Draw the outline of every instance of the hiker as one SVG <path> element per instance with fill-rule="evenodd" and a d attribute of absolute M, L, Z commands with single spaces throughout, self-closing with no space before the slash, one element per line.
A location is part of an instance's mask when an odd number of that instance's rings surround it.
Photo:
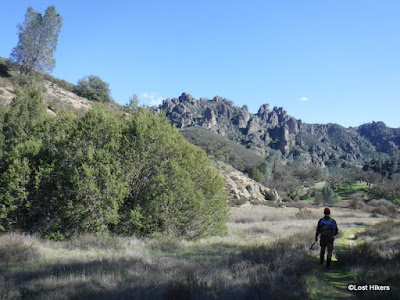
<path fill-rule="evenodd" d="M 320 263 L 323 264 L 324 262 L 325 248 L 327 248 L 327 260 L 326 267 L 329 269 L 331 265 L 332 252 L 333 250 L 334 237 L 338 232 L 338 228 L 335 220 L 330 217 L 330 209 L 325 207 L 324 212 L 324 217 L 320 219 L 317 226 L 316 235 L 316 242 L 318 239 L 318 235 L 320 238 L 320 244 L 321 248 L 320 255 Z"/>

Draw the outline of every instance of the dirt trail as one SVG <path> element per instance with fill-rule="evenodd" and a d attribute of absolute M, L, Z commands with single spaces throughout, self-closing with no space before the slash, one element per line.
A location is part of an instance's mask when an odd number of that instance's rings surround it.
<path fill-rule="evenodd" d="M 335 256 L 334 254 L 332 262 L 332 268 L 328 270 L 323 266 L 321 266 L 320 270 L 320 275 L 323 279 L 323 281 L 330 285 L 333 289 L 333 291 L 329 298 L 332 299 L 352 299 L 356 298 L 356 294 L 348 290 L 348 285 L 356 283 L 351 274 L 345 270 L 339 267 Z M 362 228 L 356 228 L 358 229 L 349 230 L 345 232 L 341 238 L 336 241 L 337 244 L 346 249 L 353 247 L 356 243 L 355 239 L 356 237 L 356 232 L 362 231 Z"/>
<path fill-rule="evenodd" d="M 300 233 L 305 234 L 309 237 L 309 247 L 314 241 L 316 224 L 322 216 L 323 208 L 308 207 L 303 209 L 292 207 L 278 208 L 263 206 L 256 206 L 249 205 L 240 207 L 231 207 L 231 218 L 228 224 L 230 234 L 240 236 L 242 244 L 253 244 L 256 237 L 258 243 L 269 243 L 281 238 L 295 236 Z M 356 298 L 360 295 L 347 289 L 349 284 L 355 284 L 355 280 L 349 272 L 341 267 L 337 261 L 335 253 L 341 250 L 345 250 L 355 246 L 360 240 L 356 238 L 357 234 L 362 231 L 369 225 L 382 221 L 384 219 L 372 217 L 369 213 L 358 210 L 336 207 L 332 209 L 333 213 L 332 217 L 336 220 L 339 228 L 339 233 L 334 245 L 335 249 L 333 255 L 332 267 L 329 271 L 323 266 L 319 264 L 319 246 L 318 241 L 310 252 L 309 260 L 315 272 L 311 277 L 317 278 L 317 282 L 306 283 L 310 299 L 349 299 Z M 260 231 L 268 233 L 266 234 L 259 234 Z M 315 289 L 314 284 L 319 285 Z"/>

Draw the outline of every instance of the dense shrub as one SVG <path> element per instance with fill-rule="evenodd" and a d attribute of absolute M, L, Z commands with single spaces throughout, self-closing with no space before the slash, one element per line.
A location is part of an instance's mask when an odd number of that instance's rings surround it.
<path fill-rule="evenodd" d="M 354 193 L 349 196 L 350 202 L 350 207 L 354 209 L 359 209 L 364 207 L 365 205 L 363 197 L 359 194 L 358 193 Z"/>
<path fill-rule="evenodd" d="M 252 168 L 249 173 L 249 177 L 254 180 L 258 182 L 263 182 L 264 179 L 262 174 L 258 168 Z"/>
<path fill-rule="evenodd" d="M 333 190 L 330 186 L 327 185 L 326 184 L 322 190 L 322 192 L 323 200 L 324 204 L 334 204 L 339 202 L 339 198 L 338 196 Z"/>
<path fill-rule="evenodd" d="M 366 207 L 364 208 L 369 212 L 375 214 L 380 214 L 390 216 L 395 216 L 397 208 L 396 205 L 385 199 L 381 199 L 379 200 L 372 200 L 368 202 Z"/>
<path fill-rule="evenodd" d="M 59 238 L 90 232 L 129 234 L 142 234 L 165 233 L 193 238 L 210 234 L 219 234 L 225 232 L 225 222 L 227 218 L 227 208 L 223 180 L 212 167 L 210 161 L 203 151 L 185 141 L 165 117 L 155 115 L 145 109 L 139 109 L 129 114 L 112 114 L 100 103 L 81 117 L 66 111 L 60 111 L 56 117 L 47 116 L 40 89 L 29 87 L 14 99 L 10 109 L 4 116 L 4 129 L 5 142 L 2 148 L 3 157 L 0 167 L 0 228 L 7 230 L 18 228 L 24 231 L 37 232 L 50 237 Z"/>
<path fill-rule="evenodd" d="M 1 59 L 0 62 L 0 77 L 10 77 L 9 70 L 10 72 L 9 68 L 6 63 L 4 63 Z"/>
<path fill-rule="evenodd" d="M 77 95 L 84 97 L 90 100 L 102 102 L 110 102 L 111 98 L 109 84 L 103 81 L 99 76 L 89 75 L 79 80 L 76 86 L 76 90 L 75 91 Z"/>

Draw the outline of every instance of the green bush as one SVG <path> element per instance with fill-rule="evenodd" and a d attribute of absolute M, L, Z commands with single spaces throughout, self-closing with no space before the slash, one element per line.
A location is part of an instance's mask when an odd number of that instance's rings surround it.
<path fill-rule="evenodd" d="M 264 179 L 262 174 L 258 168 L 252 168 L 249 173 L 249 177 L 254 180 L 258 182 L 263 182 Z"/>
<path fill-rule="evenodd" d="M 110 102 L 111 98 L 109 84 L 103 81 L 99 76 L 89 75 L 79 80 L 76 87 L 75 93 L 80 96 L 84 97 L 90 100 L 102 102 Z"/>
<path fill-rule="evenodd" d="M 339 197 L 330 186 L 327 185 L 326 184 L 322 190 L 322 192 L 323 200 L 324 204 L 335 204 L 339 202 L 340 201 Z"/>
<path fill-rule="evenodd" d="M 156 115 L 145 109 L 141 108 L 128 115 L 124 113 L 113 114 L 102 104 L 97 105 L 80 117 L 62 109 L 55 117 L 47 116 L 40 89 L 28 87 L 14 99 L 9 112 L 5 113 L 3 130 L 5 141 L 0 152 L 4 156 L 0 163 L 0 228 L 7 231 L 16 228 L 54 238 L 60 238 L 87 233 L 109 233 L 146 235 L 157 233 L 193 238 L 213 234 L 221 234 L 226 231 L 227 207 L 223 180 L 213 168 L 211 162 L 203 151 L 185 141 L 176 128 L 172 127 L 166 117 Z"/>

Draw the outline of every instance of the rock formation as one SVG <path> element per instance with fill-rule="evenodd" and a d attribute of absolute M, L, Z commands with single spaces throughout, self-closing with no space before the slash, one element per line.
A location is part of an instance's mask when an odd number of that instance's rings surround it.
<path fill-rule="evenodd" d="M 265 157 L 273 150 L 277 150 L 289 159 L 300 159 L 305 163 L 310 163 L 321 167 L 330 166 L 337 166 L 342 167 L 348 164 L 360 163 L 374 156 L 377 151 L 391 155 L 400 149 L 400 129 L 387 128 L 383 122 L 375 122 L 363 125 L 357 128 L 345 128 L 336 124 L 305 124 L 291 116 L 281 107 L 274 107 L 271 111 L 268 104 L 263 104 L 255 115 L 250 113 L 246 104 L 241 108 L 234 106 L 233 102 L 221 97 L 217 96 L 210 100 L 202 98 L 198 101 L 189 94 L 183 93 L 180 97 L 166 100 L 158 107 L 152 107 L 156 111 L 164 110 L 170 121 L 179 128 L 194 126 L 202 126 L 233 141 L 237 142 Z"/>

